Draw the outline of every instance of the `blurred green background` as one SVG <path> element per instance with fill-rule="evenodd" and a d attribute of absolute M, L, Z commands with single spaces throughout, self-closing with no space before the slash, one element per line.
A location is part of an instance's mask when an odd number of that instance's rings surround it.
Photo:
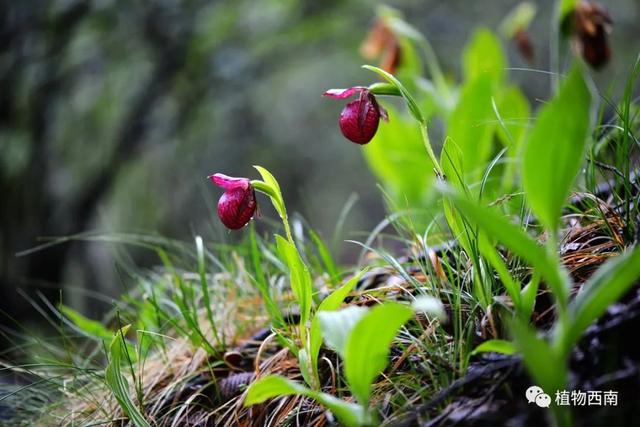
<path fill-rule="evenodd" d="M 18 289 L 37 299 L 36 290 L 55 300 L 63 287 L 66 300 L 93 318 L 109 305 L 108 299 L 99 304 L 86 291 L 117 297 L 126 283 L 121 263 L 144 266 L 158 262 L 154 254 L 143 250 L 115 251 L 110 244 L 73 241 L 24 256 L 15 255 L 42 243 L 44 237 L 72 235 L 89 230 L 150 233 L 188 241 L 197 233 L 210 242 L 234 241 L 239 234 L 225 232 L 214 215 L 219 191 L 204 179 L 211 172 L 256 178 L 253 163 L 267 167 L 280 181 L 290 212 L 297 212 L 330 241 L 343 206 L 357 194 L 335 248 L 343 262 L 353 261 L 357 248 L 342 241 L 361 237 L 385 217 L 383 198 L 361 155 L 361 148 L 342 138 L 336 122 L 343 103 L 320 97 L 325 89 L 374 82 L 372 74 L 360 69 L 359 45 L 373 22 L 377 3 L 363 0 L 335 1 L 243 1 L 161 0 L 137 2 L 119 0 L 61 1 L 27 0 L 0 3 L 0 218 L 0 309 L 21 322 L 39 317 Z M 385 2 L 405 12 L 406 18 L 429 38 L 449 78 L 459 77 L 459 55 L 468 36 L 478 25 L 495 29 L 516 1 L 405 1 Z M 603 93 L 611 81 L 624 81 L 639 50 L 640 6 L 636 0 L 606 2 L 614 21 L 612 62 L 594 77 Z M 511 66 L 548 70 L 551 0 L 537 2 L 539 10 L 531 30 L 536 57 L 532 66 L 520 59 L 513 44 L 508 46 Z M 533 101 L 548 98 L 549 77 L 542 73 L 513 70 L 509 73 Z M 271 207 L 263 200 L 263 216 L 272 217 Z M 431 140 L 441 139 L 435 122 Z"/>

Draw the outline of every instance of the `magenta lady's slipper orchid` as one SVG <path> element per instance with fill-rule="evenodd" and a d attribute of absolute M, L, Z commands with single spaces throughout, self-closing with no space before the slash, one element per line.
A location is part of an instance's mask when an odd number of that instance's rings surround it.
<path fill-rule="evenodd" d="M 572 14 L 570 15 L 573 19 L 573 32 L 572 43 L 575 51 L 589 64 L 595 69 L 600 69 L 609 61 L 611 54 L 611 50 L 608 41 L 608 35 L 611 31 L 612 27 L 612 21 L 611 17 L 606 9 L 600 5 L 587 0 L 583 0 L 578 2 Z"/>
<path fill-rule="evenodd" d="M 337 99 L 346 99 L 359 92 L 359 98 L 347 104 L 340 114 L 339 123 L 340 128 L 344 136 L 348 139 L 358 144 L 365 144 L 371 141 L 378 128 L 380 117 L 388 122 L 388 116 L 386 110 L 379 105 L 375 97 L 366 87 L 357 86 L 346 89 L 330 89 L 322 95 Z"/>
<path fill-rule="evenodd" d="M 224 194 L 220 198 L 217 207 L 217 213 L 222 223 L 229 229 L 236 230 L 245 226 L 255 214 L 257 207 L 257 203 L 254 189 L 249 179 L 232 177 L 218 173 L 207 177 L 217 186 L 225 190 Z"/>

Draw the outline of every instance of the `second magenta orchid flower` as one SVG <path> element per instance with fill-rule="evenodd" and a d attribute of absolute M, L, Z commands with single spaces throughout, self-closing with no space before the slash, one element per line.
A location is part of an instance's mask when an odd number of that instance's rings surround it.
<path fill-rule="evenodd" d="M 345 89 L 332 89 L 327 91 L 322 95 L 336 99 L 345 99 L 359 93 L 358 99 L 347 104 L 343 109 L 340 115 L 339 122 L 340 129 L 346 138 L 355 143 L 363 145 L 371 141 L 377 131 L 380 119 L 388 121 L 388 116 L 386 110 L 379 105 L 374 95 L 370 92 L 368 88 L 360 86 L 357 86 Z"/>

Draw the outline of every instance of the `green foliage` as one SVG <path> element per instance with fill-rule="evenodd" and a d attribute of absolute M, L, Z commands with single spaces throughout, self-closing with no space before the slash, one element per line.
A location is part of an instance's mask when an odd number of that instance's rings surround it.
<path fill-rule="evenodd" d="M 516 185 L 517 173 L 519 169 L 519 160 L 521 156 L 521 151 L 527 136 L 527 121 L 530 116 L 530 106 L 528 101 L 520 89 L 514 86 L 511 86 L 504 89 L 501 93 L 497 101 L 493 103 L 495 115 L 499 123 L 497 131 L 497 136 L 500 140 L 508 149 L 506 153 L 507 157 L 502 180 L 502 190 L 508 192 L 514 189 Z"/>
<path fill-rule="evenodd" d="M 204 250 L 204 244 L 201 237 L 197 236 L 195 240 L 196 244 L 196 252 L 198 268 L 198 274 L 200 281 L 202 295 L 209 324 L 217 342 L 218 347 L 222 348 L 224 345 L 224 339 L 219 335 L 213 313 L 211 299 L 210 299 L 206 269 Z"/>
<path fill-rule="evenodd" d="M 185 331 L 192 343 L 197 346 L 202 346 L 209 354 L 218 354 L 219 351 L 209 339 L 201 327 L 197 305 L 197 299 L 195 290 L 193 284 L 185 279 L 175 268 L 170 258 L 163 249 L 158 249 L 158 254 L 163 264 L 169 273 L 178 292 L 174 301 L 187 327 Z M 174 326 L 178 326 L 176 322 L 171 320 Z M 156 308 L 161 311 L 159 307 Z"/>
<path fill-rule="evenodd" d="M 505 79 L 506 71 L 506 59 L 499 39 L 489 29 L 477 29 L 473 35 L 470 42 L 465 48 L 463 55 L 463 68 L 465 80 L 468 82 L 474 81 L 482 76 L 486 76 L 492 81 L 496 83 L 500 83 Z"/>
<path fill-rule="evenodd" d="M 398 89 L 399 93 L 405 100 L 410 112 L 415 119 L 417 121 L 421 124 L 426 125 L 426 120 L 422 113 L 422 112 L 414 98 L 411 94 L 398 79 L 391 74 L 377 67 L 366 65 L 362 67 L 376 73 Z"/>
<path fill-rule="evenodd" d="M 331 278 L 335 282 L 339 275 L 338 268 L 329 249 L 326 244 L 318 234 L 313 230 L 309 230 L 309 233 L 312 239 L 317 250 L 324 267 Z"/>
<path fill-rule="evenodd" d="M 345 357 L 347 343 L 352 331 L 355 326 L 365 315 L 367 311 L 364 307 L 354 306 L 350 306 L 339 311 L 325 312 L 319 312 L 317 316 L 322 330 L 322 334 L 327 345 L 343 357 Z"/>
<path fill-rule="evenodd" d="M 511 223 L 493 210 L 482 206 L 466 197 L 447 190 L 446 194 L 456 207 L 467 219 L 504 245 L 510 250 L 530 263 L 548 282 L 561 308 L 565 305 L 568 297 L 568 287 L 566 275 L 559 265 L 557 260 L 551 256 L 519 227 Z"/>
<path fill-rule="evenodd" d="M 250 247 L 250 254 L 254 272 L 254 276 L 253 280 L 263 299 L 268 313 L 272 323 L 275 328 L 280 328 L 284 326 L 283 316 L 278 306 L 271 293 L 270 287 L 263 269 L 261 252 L 258 246 L 258 242 L 256 234 L 255 227 L 251 224 L 249 245 Z"/>
<path fill-rule="evenodd" d="M 93 337 L 103 339 L 113 339 L 113 332 L 104 326 L 101 322 L 95 321 L 84 316 L 71 308 L 61 304 L 59 310 L 66 316 L 79 328 L 85 333 Z"/>
<path fill-rule="evenodd" d="M 455 172 L 452 165 L 448 165 L 450 152 L 446 141 L 441 160 L 446 175 L 455 185 L 462 185 L 461 180 L 467 183 L 474 184 L 478 182 L 483 173 L 492 150 L 492 143 L 495 126 L 494 114 L 491 102 L 493 83 L 491 76 L 487 74 L 480 73 L 462 87 L 459 100 L 449 119 L 448 126 L 448 140 L 456 144 L 460 159 Z"/>
<path fill-rule="evenodd" d="M 134 403 L 130 395 L 128 381 L 120 370 L 123 363 L 123 356 L 126 358 L 125 336 L 130 326 L 128 325 L 117 331 L 113 338 L 109 348 L 109 354 L 110 360 L 105 372 L 105 381 L 112 391 L 124 413 L 127 415 L 136 427 L 151 427 L 139 409 Z"/>
<path fill-rule="evenodd" d="M 413 314 L 412 309 L 404 305 L 389 302 L 373 308 L 359 319 L 349 334 L 344 349 L 345 376 L 351 390 L 361 404 L 368 405 L 371 389 L 371 384 L 376 377 L 386 367 L 389 362 L 388 356 L 391 343 L 397 334 L 399 329 Z"/>
<path fill-rule="evenodd" d="M 583 286 L 579 293 L 569 306 L 569 313 L 568 326 L 565 334 L 559 330 L 558 341 L 562 354 L 567 354 L 586 329 L 590 325 L 603 314 L 609 306 L 619 300 L 629 289 L 633 285 L 637 285 L 640 280 L 640 249 L 633 249 L 606 262 Z"/>
<path fill-rule="evenodd" d="M 420 132 L 414 121 L 406 118 L 399 113 L 396 109 L 389 106 L 388 111 L 391 118 L 389 122 L 381 125 L 372 142 L 364 147 L 363 152 L 369 166 L 376 176 L 385 186 L 396 205 L 400 207 L 413 207 L 426 206 L 426 199 L 431 186 L 431 181 L 433 177 L 433 164 L 424 153 L 424 146 L 421 141 Z"/>
<path fill-rule="evenodd" d="M 298 383 L 283 377 L 274 375 L 269 375 L 254 382 L 249 389 L 244 402 L 245 406 L 248 406 L 261 403 L 272 398 L 290 395 L 303 395 L 314 399 L 329 409 L 340 421 L 344 425 L 349 427 L 369 425 L 367 415 L 361 406 L 356 404 L 346 402 L 326 393 L 314 391 Z"/>
<path fill-rule="evenodd" d="M 567 377 L 567 367 L 565 362 L 557 353 L 547 341 L 542 338 L 537 336 L 537 333 L 528 323 L 516 317 L 512 323 L 512 330 L 515 346 L 523 356 L 524 363 L 532 376 L 536 384 L 547 390 L 559 390 L 565 388 Z"/>
<path fill-rule="evenodd" d="M 281 236 L 276 235 L 276 239 L 278 250 L 282 260 L 285 262 L 289 269 L 290 277 L 290 285 L 300 308 L 301 324 L 305 326 L 310 317 L 313 287 L 309 270 L 303 261 L 294 244 Z"/>
<path fill-rule="evenodd" d="M 522 163 L 523 177 L 523 186 L 529 203 L 542 224 L 552 233 L 556 232 L 561 211 L 584 158 L 586 143 L 589 127 L 590 96 L 579 66 L 574 66 L 564 82 L 557 96 L 541 110 L 526 144 Z"/>
<path fill-rule="evenodd" d="M 500 25 L 499 30 L 500 34 L 506 39 L 511 39 L 520 31 L 526 31 L 536 14 L 537 10 L 536 3 L 529 1 L 523 1 L 516 6 L 512 11 L 507 14 Z"/>
<path fill-rule="evenodd" d="M 311 323 L 309 342 L 309 357 L 311 361 L 314 374 L 316 378 L 318 374 L 318 360 L 319 354 L 322 344 L 322 330 L 331 329 L 335 331 L 329 335 L 332 337 L 339 336 L 343 332 L 349 329 L 348 325 L 336 325 L 340 327 L 334 328 L 328 324 L 321 326 L 321 321 L 323 312 L 332 312 L 338 310 L 347 296 L 356 285 L 362 276 L 368 270 L 363 270 L 354 276 L 342 286 L 335 290 L 321 302 Z M 343 337 L 343 342 L 335 344 L 342 349 L 346 340 Z M 327 318 L 324 322 L 331 322 L 332 318 Z M 342 354 L 342 350 L 338 353 Z"/>
<path fill-rule="evenodd" d="M 571 13 L 572 13 L 576 6 L 578 2 L 578 0 L 561 0 L 559 3 L 560 11 L 559 15 L 560 21 L 561 22 Z"/>
<path fill-rule="evenodd" d="M 494 339 L 485 341 L 476 347 L 470 354 L 470 356 L 485 352 L 493 352 L 508 355 L 514 354 L 517 351 L 512 342 L 504 340 Z"/>
<path fill-rule="evenodd" d="M 412 317 L 414 311 L 411 307 L 397 303 L 389 302 L 377 306 L 369 310 L 362 307 L 352 306 L 333 312 L 340 304 L 353 284 L 347 283 L 325 300 L 325 306 L 316 314 L 325 342 L 343 358 L 345 375 L 349 388 L 360 404 L 347 403 L 327 394 L 311 390 L 297 383 L 278 376 L 268 376 L 253 383 L 248 390 L 245 405 L 260 403 L 270 398 L 286 395 L 295 394 L 311 397 L 330 409 L 345 425 L 354 426 L 372 425 L 374 417 L 368 408 L 372 382 L 387 366 L 390 346 L 400 327 Z M 417 304 L 416 309 L 438 313 L 441 308 L 425 302 Z"/>
<path fill-rule="evenodd" d="M 263 192 L 269 196 L 274 207 L 283 221 L 287 222 L 287 215 L 283 197 L 279 184 L 273 175 L 266 169 L 260 166 L 254 165 L 254 168 L 259 172 L 263 179 L 263 181 L 252 181 L 252 185 L 258 190 Z M 286 223 L 284 227 L 289 227 Z"/>
<path fill-rule="evenodd" d="M 493 244 L 493 242 L 487 238 L 487 234 L 485 233 L 478 238 L 480 252 L 497 273 L 508 294 L 517 308 L 523 309 L 520 293 L 520 283 L 515 280 L 509 271 L 508 267 L 501 257 L 498 251 Z"/>
<path fill-rule="evenodd" d="M 418 60 L 416 50 L 420 50 L 424 56 L 424 60 L 429 72 L 429 76 L 435 84 L 435 88 L 437 93 L 436 102 L 442 101 L 441 105 L 446 109 L 450 94 L 450 89 L 439 65 L 438 60 L 429 42 L 423 35 L 423 34 L 405 20 L 400 12 L 389 7 L 383 6 L 378 8 L 378 15 L 393 32 L 396 37 L 400 40 L 401 48 L 403 53 L 410 45 L 412 49 L 408 50 L 410 64 L 415 64 Z M 402 60 L 400 66 L 399 72 L 406 75 L 411 70 L 417 71 L 417 66 L 411 67 L 412 66 L 405 67 Z M 411 76 L 405 76 L 415 79 L 415 75 Z M 414 45 L 417 49 L 413 49 Z"/>
<path fill-rule="evenodd" d="M 368 65 L 364 65 L 363 68 L 375 72 L 397 88 L 399 92 L 405 101 L 411 114 L 418 123 L 425 148 L 430 159 L 433 163 L 435 169 L 438 174 L 442 176 L 442 171 L 435 155 L 433 149 L 429 140 L 426 128 L 427 124 L 426 118 L 412 95 L 399 80 L 389 73 L 379 68 Z"/>

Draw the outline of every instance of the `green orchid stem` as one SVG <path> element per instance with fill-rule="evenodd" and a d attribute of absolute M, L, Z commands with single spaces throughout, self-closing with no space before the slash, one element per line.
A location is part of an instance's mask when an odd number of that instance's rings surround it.
<path fill-rule="evenodd" d="M 284 202 L 279 194 L 274 191 L 273 187 L 260 180 L 252 180 L 250 183 L 254 189 L 268 196 L 276 208 L 282 221 L 286 237 L 289 242 L 298 253 L 298 257 L 302 258 L 298 250 L 293 238 Z M 302 348 L 306 348 L 305 344 L 307 341 L 307 325 L 303 324 L 301 319 L 299 326 L 299 337 Z"/>
<path fill-rule="evenodd" d="M 557 231 L 555 230 L 549 232 L 549 236 L 546 244 L 546 248 L 549 258 L 553 260 L 554 264 L 558 266 L 557 268 L 562 269 L 562 267 L 558 254 L 559 247 L 557 235 Z M 568 295 L 568 290 L 563 287 L 559 295 L 556 295 L 558 311 L 559 315 L 559 320 L 562 321 L 567 313 Z M 562 282 L 557 285 L 562 285 Z"/>
<path fill-rule="evenodd" d="M 258 191 L 270 197 L 274 204 L 278 204 L 281 208 L 279 212 L 284 228 L 287 240 L 295 246 L 290 227 L 286 210 L 284 203 L 271 187 L 260 180 L 252 180 L 250 183 L 253 188 Z"/>
<path fill-rule="evenodd" d="M 436 157 L 431 144 L 426 125 L 424 123 L 420 123 L 420 128 L 423 141 L 428 155 L 434 166 L 434 169 L 439 179 L 445 180 L 445 175 Z"/>

